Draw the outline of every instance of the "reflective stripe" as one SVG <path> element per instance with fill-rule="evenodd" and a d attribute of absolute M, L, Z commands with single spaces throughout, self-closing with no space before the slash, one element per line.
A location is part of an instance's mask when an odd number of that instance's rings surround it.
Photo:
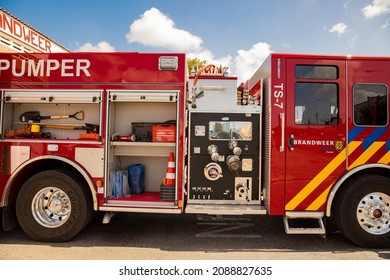
<path fill-rule="evenodd" d="M 348 137 L 348 144 L 352 142 L 356 137 L 356 136 L 360 134 L 364 129 L 363 127 L 354 127 L 350 132 L 349 130 Z"/>
<path fill-rule="evenodd" d="M 380 163 L 385 164 L 389 164 L 390 162 L 390 151 L 389 151 L 377 162 Z"/>
<path fill-rule="evenodd" d="M 357 166 L 364 164 L 386 143 L 384 142 L 376 142 L 372 144 L 370 148 L 363 153 L 349 168 L 349 170 Z M 314 211 L 319 209 L 326 201 L 326 199 L 330 190 L 334 183 L 334 181 L 315 201 L 306 208 L 306 210 L 310 210 Z M 390 160 L 390 151 L 388 151 L 378 162 L 378 163 L 389 164 Z"/>
<path fill-rule="evenodd" d="M 378 128 L 376 129 L 364 140 L 363 145 L 363 151 L 366 151 L 381 135 L 387 131 L 387 127 L 381 127 L 383 128 Z"/>
<path fill-rule="evenodd" d="M 346 147 L 320 172 L 292 199 L 288 203 L 285 209 L 288 211 L 293 210 L 311 193 L 335 170 L 345 161 L 346 157 Z M 362 142 L 360 141 L 354 141 L 347 146 L 349 155 L 358 147 L 359 147 Z"/>
<path fill-rule="evenodd" d="M 354 161 L 348 168 L 348 170 L 350 170 L 355 167 L 356 167 L 365 163 L 382 147 L 385 143 L 386 142 L 374 142 L 371 146 Z"/>
<path fill-rule="evenodd" d="M 390 140 L 386 142 L 376 142 L 376 140 L 382 136 L 387 130 L 387 127 L 377 128 L 363 141 L 353 141 L 364 129 L 363 127 L 354 127 L 348 134 L 348 146 L 342 151 L 327 165 L 297 194 L 288 202 L 285 208 L 287 211 L 294 210 L 301 203 L 329 177 L 346 159 L 346 154 L 350 155 L 362 144 L 363 153 L 351 164 L 347 168 L 350 170 L 365 163 L 374 155 L 386 144 L 386 150 L 387 152 L 377 163 L 390 164 Z M 305 210 L 318 210 L 325 202 L 331 188 L 335 182 L 334 182 L 322 192 Z"/>
<path fill-rule="evenodd" d="M 321 194 L 321 195 L 306 208 L 306 210 L 314 210 L 314 211 L 319 209 L 325 202 L 329 192 L 330 191 L 332 186 L 333 186 L 334 182 Z"/>

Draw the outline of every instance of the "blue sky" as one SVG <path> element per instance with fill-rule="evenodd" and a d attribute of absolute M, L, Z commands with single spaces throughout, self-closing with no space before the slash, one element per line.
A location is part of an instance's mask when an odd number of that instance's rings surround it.
<path fill-rule="evenodd" d="M 126 51 L 149 52 L 184 52 L 191 57 L 197 57 L 212 62 L 229 66 L 231 73 L 238 76 L 241 80 L 248 78 L 270 52 L 390 56 L 390 0 L 208 0 L 187 1 L 183 0 L 5 0 L 0 0 L 0 6 L 20 19 L 72 51 Z"/>

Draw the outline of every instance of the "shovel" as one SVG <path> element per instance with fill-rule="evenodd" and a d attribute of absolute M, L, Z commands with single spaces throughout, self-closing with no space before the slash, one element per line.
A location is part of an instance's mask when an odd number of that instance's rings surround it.
<path fill-rule="evenodd" d="M 85 130 L 89 133 L 99 133 L 99 125 L 92 124 L 88 123 L 83 124 L 85 125 L 75 124 L 56 124 L 42 123 L 36 122 L 38 123 L 28 122 L 15 122 L 16 124 L 20 124 L 37 125 L 45 128 L 54 129 L 76 130 Z"/>
<path fill-rule="evenodd" d="M 45 119 L 64 119 L 73 118 L 77 120 L 84 120 L 84 112 L 80 110 L 75 113 L 71 115 L 47 116 L 43 116 L 37 111 L 29 111 L 25 112 L 19 116 L 19 120 L 22 122 L 40 122 L 40 120 Z"/>

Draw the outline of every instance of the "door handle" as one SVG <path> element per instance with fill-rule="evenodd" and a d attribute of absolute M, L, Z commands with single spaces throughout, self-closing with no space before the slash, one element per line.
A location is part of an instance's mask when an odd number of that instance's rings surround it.
<path fill-rule="evenodd" d="M 289 138 L 288 143 L 290 150 L 291 151 L 295 150 L 294 149 L 294 135 L 291 134 Z"/>
<path fill-rule="evenodd" d="M 285 123 L 284 119 L 285 119 L 284 113 L 280 113 L 281 132 L 281 139 L 280 152 L 284 152 L 285 148 Z"/>

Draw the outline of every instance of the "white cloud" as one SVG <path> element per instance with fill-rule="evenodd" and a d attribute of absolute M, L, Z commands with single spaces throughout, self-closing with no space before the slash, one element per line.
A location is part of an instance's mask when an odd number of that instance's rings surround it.
<path fill-rule="evenodd" d="M 359 36 L 360 35 L 356 34 L 351 38 L 350 39 L 348 43 L 349 43 L 349 47 L 352 49 L 354 49 L 357 41 L 358 41 L 359 37 Z"/>
<path fill-rule="evenodd" d="M 248 50 L 239 50 L 235 59 L 230 55 L 217 58 L 214 53 L 202 46 L 203 40 L 199 37 L 185 30 L 177 28 L 173 20 L 156 8 L 151 8 L 143 13 L 138 19 L 131 23 L 129 30 L 125 37 L 129 43 L 139 43 L 148 46 L 166 48 L 172 51 L 185 52 L 188 58 L 197 58 L 201 60 L 205 60 L 209 63 L 229 67 L 229 74 L 238 77 L 238 82 L 245 81 L 250 78 L 265 59 L 271 52 L 271 47 L 268 43 L 260 42 L 255 44 Z"/>
<path fill-rule="evenodd" d="M 344 23 L 337 23 L 339 24 L 335 24 L 330 30 L 329 28 L 329 32 L 333 33 L 337 33 L 339 37 L 344 34 L 347 30 L 348 26 Z"/>
<path fill-rule="evenodd" d="M 205 60 L 209 63 L 230 67 L 232 63 L 233 58 L 229 55 L 220 58 L 216 58 L 214 53 L 209 50 L 202 47 L 203 40 L 200 37 L 196 36 L 185 30 L 176 28 L 174 21 L 157 9 L 155 7 L 145 11 L 141 17 L 133 22 L 130 26 L 129 33 L 126 34 L 126 38 L 129 43 L 140 43 L 149 46 L 167 48 L 172 51 L 185 52 L 188 58 L 197 58 L 201 60 Z"/>
<path fill-rule="evenodd" d="M 251 46 L 250 50 L 238 50 L 237 55 L 234 60 L 235 74 L 238 78 L 238 82 L 244 82 L 249 79 L 264 61 L 272 51 L 270 45 L 264 42 L 259 42 Z"/>
<path fill-rule="evenodd" d="M 381 29 L 385 29 L 389 26 L 390 22 L 390 19 L 387 19 L 384 24 L 383 23 L 380 27 Z"/>
<path fill-rule="evenodd" d="M 228 55 L 223 57 L 217 58 L 215 56 L 211 51 L 206 49 L 202 49 L 201 51 L 197 52 L 191 52 L 186 54 L 187 58 L 197 58 L 202 61 L 204 60 L 208 62 L 206 63 L 214 64 L 218 66 L 223 65 L 221 66 L 226 66 L 230 68 L 233 60 L 232 56 Z"/>
<path fill-rule="evenodd" d="M 214 64 L 218 66 L 229 67 L 228 71 L 230 76 L 237 76 L 238 83 L 244 82 L 250 78 L 260 66 L 272 51 L 270 45 L 264 42 L 259 42 L 251 46 L 250 50 L 238 50 L 235 58 L 229 55 L 223 57 L 217 58 L 215 56 L 210 50 L 204 49 L 198 52 L 187 53 L 187 58 L 197 58 L 201 60 L 205 60 L 209 63 Z"/>
<path fill-rule="evenodd" d="M 154 7 L 148 10 L 130 25 L 129 31 L 126 35 L 126 38 L 129 43 L 140 43 L 147 46 L 168 48 L 173 51 L 188 52 L 201 50 L 202 39 L 200 37 L 196 36 L 185 30 L 175 27 L 175 23 L 167 16 Z"/>
<path fill-rule="evenodd" d="M 351 2 L 352 1 L 348 1 L 344 3 L 343 6 L 345 10 L 348 10 L 349 7 L 348 7 Z"/>
<path fill-rule="evenodd" d="M 363 14 L 367 19 L 372 18 L 386 14 L 390 13 L 390 0 L 373 0 L 372 3 L 366 6 L 362 9 Z"/>
<path fill-rule="evenodd" d="M 81 52 L 114 52 L 115 50 L 115 48 L 105 41 L 102 41 L 97 44 L 98 45 L 93 45 L 90 43 L 86 43 L 78 48 L 76 51 Z"/>

